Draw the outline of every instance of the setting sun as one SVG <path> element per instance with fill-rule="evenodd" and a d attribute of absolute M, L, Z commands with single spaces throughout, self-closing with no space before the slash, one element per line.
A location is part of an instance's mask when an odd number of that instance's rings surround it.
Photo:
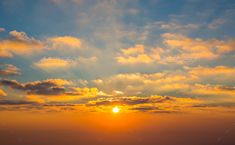
<path fill-rule="evenodd" d="M 117 113 L 119 113 L 120 109 L 116 106 L 112 109 L 112 112 L 116 114 Z"/>

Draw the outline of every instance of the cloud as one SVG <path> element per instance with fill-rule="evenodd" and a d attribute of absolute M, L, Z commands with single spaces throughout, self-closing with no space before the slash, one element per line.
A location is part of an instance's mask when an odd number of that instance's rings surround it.
<path fill-rule="evenodd" d="M 83 99 L 91 99 L 96 97 L 99 96 L 99 90 L 96 88 L 83 88 L 73 87 L 67 90 L 62 93 L 58 94 L 47 95 L 39 94 L 30 94 L 26 96 L 26 98 L 29 102 L 30 101 L 41 103 L 61 103 L 70 102 L 70 103 L 74 101 L 74 102 L 78 102 L 82 100 Z"/>
<path fill-rule="evenodd" d="M 231 53 L 235 51 L 234 47 L 235 45 L 235 40 L 233 39 L 223 40 L 213 39 L 209 39 L 205 40 L 200 38 L 191 38 L 181 34 L 173 33 L 165 33 L 161 35 L 163 39 L 163 42 L 165 46 L 165 48 L 161 56 L 162 59 L 157 62 L 164 64 L 170 64 L 174 63 L 183 65 L 193 63 L 191 62 L 207 60 L 208 61 L 217 59 L 228 53 Z"/>
<path fill-rule="evenodd" d="M 229 53 L 235 53 L 235 39 L 218 40 L 220 39 L 211 39 L 191 38 L 186 36 L 182 34 L 174 33 L 165 33 L 161 35 L 162 39 L 163 46 L 162 48 L 158 47 L 147 47 L 141 44 L 138 44 L 133 47 L 130 47 L 125 49 L 121 49 L 119 53 L 118 53 L 116 57 L 116 61 L 120 64 L 125 65 L 150 64 L 152 65 L 155 64 L 168 65 L 173 64 L 184 65 L 191 64 L 195 62 L 209 61 L 221 58 Z"/>
<path fill-rule="evenodd" d="M 220 84 L 233 84 L 234 80 L 235 81 L 234 77 L 235 73 L 235 68 L 233 67 L 224 66 L 206 67 L 205 67 L 200 66 L 198 67 L 189 68 L 189 72 L 188 73 L 193 76 L 197 78 L 201 82 L 207 83 Z"/>
<path fill-rule="evenodd" d="M 98 60 L 99 59 L 95 56 L 91 56 L 93 57 L 79 57 L 77 60 L 79 64 L 91 65 L 96 63 Z"/>
<path fill-rule="evenodd" d="M 13 89 L 15 89 L 25 91 L 29 94 L 35 94 L 50 95 L 61 94 L 65 92 L 64 84 L 65 85 L 69 85 L 67 84 L 71 83 L 65 80 L 59 79 L 50 79 L 42 81 L 38 81 L 26 83 L 20 83 L 15 80 L 9 80 L 3 79 L 5 80 L 1 80 L 0 83 L 2 85 L 7 86 Z"/>
<path fill-rule="evenodd" d="M 0 27 L 0 32 L 4 32 L 5 30 L 5 29 Z"/>
<path fill-rule="evenodd" d="M 154 62 L 155 61 L 160 59 L 160 54 L 162 51 L 162 49 L 160 48 L 155 48 L 151 49 L 151 52 L 146 52 L 145 49 L 144 45 L 138 44 L 134 46 L 136 47 L 132 47 L 125 49 L 121 49 L 121 53 L 116 58 L 117 62 L 120 64 L 128 65 L 145 64 L 150 64 Z"/>
<path fill-rule="evenodd" d="M 210 99 L 214 100 L 212 99 L 219 100 L 234 100 L 235 92 L 235 87 L 231 87 L 219 85 L 212 85 L 206 84 L 208 85 L 202 84 L 195 84 L 195 85 L 191 87 L 191 92 L 188 92 L 188 94 L 190 93 L 191 95 L 205 97 L 215 97 Z M 223 97 L 221 98 L 218 97 Z"/>
<path fill-rule="evenodd" d="M 51 42 L 52 48 L 57 48 L 55 49 L 60 48 L 68 47 L 75 48 L 80 48 L 81 46 L 81 39 L 76 37 L 68 36 L 55 36 L 57 37 L 52 37 L 48 38 L 48 41 Z"/>
<path fill-rule="evenodd" d="M 43 58 L 37 62 L 34 63 L 34 66 L 38 68 L 47 72 L 64 71 L 68 71 L 69 69 L 81 67 L 86 67 L 88 65 L 92 65 L 96 63 L 97 61 L 97 57 L 93 56 L 91 57 L 82 57 L 71 59 L 54 58 L 53 57 Z"/>
<path fill-rule="evenodd" d="M 0 105 L 27 105 L 32 104 L 30 105 L 35 104 L 36 104 L 38 103 L 23 100 L 0 100 Z"/>
<path fill-rule="evenodd" d="M 189 109 L 193 106 L 203 103 L 203 101 L 199 99 L 187 98 L 168 96 L 151 96 L 141 97 L 133 96 L 130 96 L 126 97 L 117 97 L 99 98 L 95 100 L 88 101 L 86 105 L 87 106 L 91 107 L 95 107 L 104 109 L 109 108 L 115 106 L 119 106 L 122 110 L 137 111 L 145 112 L 160 113 L 173 113 L 186 112 L 191 110 Z"/>
<path fill-rule="evenodd" d="M 187 24 L 183 25 L 185 24 L 181 24 L 178 22 L 170 22 L 159 21 L 152 23 L 146 26 L 149 29 L 158 28 L 168 30 L 184 30 L 189 29 L 187 30 L 198 29 L 200 26 L 200 24 L 195 24 L 191 23 Z"/>
<path fill-rule="evenodd" d="M 0 89 L 0 97 L 3 96 L 3 97 L 7 96 L 7 94 L 4 90 Z"/>
<path fill-rule="evenodd" d="M 166 71 L 161 72 L 157 73 L 126 73 L 118 74 L 111 76 L 97 79 L 92 81 L 95 86 L 101 90 L 111 94 L 113 90 L 118 90 L 122 92 L 126 95 L 136 95 L 140 96 L 153 95 L 163 95 L 176 96 L 183 97 L 181 96 L 194 97 L 211 97 L 211 99 L 218 99 L 216 100 L 225 99 L 234 99 L 235 94 L 234 93 L 234 78 L 235 72 L 233 67 L 220 66 L 212 67 L 187 67 L 182 70 Z"/>
<path fill-rule="evenodd" d="M 211 29 L 215 29 L 221 26 L 226 23 L 226 20 L 224 19 L 218 18 L 220 19 L 216 19 L 212 21 L 212 22 L 208 24 L 208 28 Z"/>
<path fill-rule="evenodd" d="M 123 92 L 127 95 L 137 95 L 143 94 L 147 95 L 154 94 L 161 94 L 170 95 L 167 93 L 173 92 L 179 90 L 183 90 L 188 89 L 189 86 L 187 82 L 191 79 L 194 79 L 183 74 L 177 73 L 164 72 L 160 73 L 154 73 L 150 74 L 138 73 L 131 73 L 119 74 L 111 76 L 106 78 L 95 80 L 92 82 L 99 88 L 107 92 L 112 92 L 112 90 L 118 90 Z M 98 81 L 98 80 L 102 80 L 103 81 Z"/>
<path fill-rule="evenodd" d="M 161 103 L 167 101 L 172 101 L 174 100 L 170 97 L 155 96 L 149 97 L 144 97 L 128 96 L 130 97 L 126 97 L 110 98 L 99 98 L 98 100 L 94 101 L 89 101 L 87 105 L 90 106 L 108 105 L 135 105 L 139 104 L 156 103 Z"/>
<path fill-rule="evenodd" d="M 9 37 L 4 39 L 0 40 L 0 57 L 9 58 L 13 57 L 15 55 L 22 56 L 26 56 L 33 55 L 48 51 L 60 51 L 65 49 L 68 50 L 68 49 L 72 50 L 73 54 L 75 50 L 79 50 L 75 48 L 81 48 L 82 40 L 79 38 L 71 36 L 62 36 L 48 37 L 44 39 L 39 40 L 32 37 L 29 37 L 25 32 L 21 32 L 14 30 L 9 32 Z M 67 52 L 71 53 L 71 51 Z"/>
<path fill-rule="evenodd" d="M 21 74 L 21 70 L 15 66 L 11 64 L 0 64 L 0 75 L 9 75 L 7 76 L 12 75 L 20 75 Z"/>
<path fill-rule="evenodd" d="M 50 79 L 39 81 L 21 83 L 15 80 L 9 80 L 3 79 L 0 81 L 0 85 L 6 86 L 11 88 L 11 89 L 23 91 L 23 92 L 27 94 L 25 96 L 26 100 L 34 102 L 44 103 L 53 102 L 60 102 L 75 101 L 79 100 L 83 98 L 91 98 L 96 97 L 100 95 L 99 93 L 100 91 L 96 88 L 86 88 L 88 87 L 80 88 L 72 85 L 75 85 L 71 82 L 63 79 Z"/>
<path fill-rule="evenodd" d="M 11 57 L 14 55 L 26 56 L 37 53 L 38 52 L 42 51 L 43 45 L 44 44 L 40 41 L 33 38 L 28 37 L 25 32 L 19 32 L 15 30 L 10 32 L 9 33 L 10 37 L 11 38 L 7 39 L 0 40 L 0 57 Z"/>
<path fill-rule="evenodd" d="M 47 58 L 43 58 L 37 62 L 33 64 L 35 65 L 33 66 L 35 66 L 45 71 L 49 71 L 47 72 L 53 71 L 62 70 L 60 69 L 66 70 L 74 65 L 74 62 L 71 60 L 67 59 L 55 58 L 49 57 Z"/>

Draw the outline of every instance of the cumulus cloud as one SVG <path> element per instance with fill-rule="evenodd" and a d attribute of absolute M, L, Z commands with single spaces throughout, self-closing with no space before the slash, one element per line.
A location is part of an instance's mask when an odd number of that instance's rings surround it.
<path fill-rule="evenodd" d="M 15 66 L 11 64 L 0 64 L 0 75 L 20 75 L 21 74 L 21 70 Z"/>
<path fill-rule="evenodd" d="M 137 73 L 133 73 L 119 74 L 109 77 L 102 79 L 102 83 L 98 83 L 101 81 L 93 81 L 97 86 L 99 88 L 104 91 L 109 92 L 116 89 L 121 91 L 126 93 L 124 94 L 132 95 L 143 94 L 147 95 L 154 94 L 161 94 L 165 93 L 167 94 L 174 91 L 187 89 L 189 86 L 187 82 L 188 81 L 193 78 L 187 78 L 184 74 L 170 73 L 164 72 L 162 73 L 145 74 Z"/>
<path fill-rule="evenodd" d="M 55 36 L 57 37 L 52 37 L 48 38 L 48 41 L 51 42 L 52 48 L 60 48 L 67 47 L 76 48 L 80 48 L 81 46 L 81 39 L 76 37 L 68 36 Z"/>
<path fill-rule="evenodd" d="M 128 65 L 143 64 L 150 64 L 154 62 L 155 61 L 160 59 L 160 54 L 162 51 L 162 49 L 160 48 L 152 48 L 150 52 L 146 52 L 145 47 L 144 45 L 138 44 L 134 46 L 136 47 L 132 47 L 125 49 L 121 49 L 121 53 L 116 57 L 117 62 L 120 64 Z"/>
<path fill-rule="evenodd" d="M 233 76 L 235 75 L 235 68 L 233 67 L 223 66 L 209 67 L 205 67 L 199 66 L 197 67 L 189 68 L 188 73 L 192 76 L 196 77 L 200 82 L 209 83 L 224 85 L 227 84 L 233 84 L 235 80 Z"/>
<path fill-rule="evenodd" d="M 70 59 L 66 59 L 51 57 L 43 58 L 37 62 L 34 63 L 34 66 L 38 68 L 47 72 L 64 71 L 68 71 L 70 69 L 74 68 L 83 67 L 87 65 L 92 65 L 96 63 L 97 61 L 97 57 L 93 56 L 91 57 L 82 57 Z"/>
<path fill-rule="evenodd" d="M 36 39 L 32 37 L 33 38 L 28 37 L 26 33 L 24 32 L 19 32 L 15 30 L 10 32 L 9 33 L 10 37 L 11 38 L 7 39 L 0 40 L 0 57 L 11 57 L 14 55 L 18 55 L 23 56 L 33 54 L 36 52 L 38 52 L 42 51 L 43 45 L 43 44 L 41 41 L 37 40 Z"/>
<path fill-rule="evenodd" d="M 204 40 L 199 38 L 192 38 L 185 36 L 181 34 L 169 33 L 164 33 L 166 34 L 162 34 L 163 40 L 166 46 L 167 46 L 179 52 L 180 53 L 172 57 L 176 58 L 175 60 L 190 61 L 204 59 L 209 60 L 217 58 L 222 55 L 229 52 L 233 52 L 234 50 L 234 40 L 228 40 L 226 41 L 215 39 Z"/>
<path fill-rule="evenodd" d="M 235 40 L 233 39 L 222 40 L 216 39 L 211 39 L 191 38 L 186 36 L 186 35 L 174 33 L 165 33 L 161 35 L 162 39 L 163 47 L 161 48 L 157 47 L 149 48 L 141 44 L 138 44 L 133 47 L 130 47 L 125 49 L 121 49 L 117 55 L 116 59 L 119 64 L 131 65 L 142 64 L 165 64 L 163 65 L 175 64 L 184 65 L 191 64 L 194 62 L 199 62 L 204 60 L 209 61 L 217 59 L 229 53 L 234 53 L 235 51 L 234 46 L 235 48 Z"/>
<path fill-rule="evenodd" d="M 88 87 L 81 88 L 73 86 L 73 83 L 69 81 L 62 79 L 50 79 L 39 81 L 21 83 L 15 80 L 11 80 L 3 79 L 0 81 L 0 85 L 6 86 L 12 89 L 17 90 L 23 91 L 26 95 L 26 100 L 34 102 L 44 103 L 47 102 L 62 102 L 78 100 L 84 98 L 91 98 L 99 96 L 99 92 L 101 92 L 96 88 L 86 88 Z"/>
<path fill-rule="evenodd" d="M 51 72 L 49 71 L 55 71 L 63 69 L 65 70 L 71 67 L 75 64 L 72 60 L 67 59 L 55 58 L 50 57 L 46 58 L 43 58 L 37 62 L 34 63 L 34 67 L 35 66 L 45 71 Z"/>
<path fill-rule="evenodd" d="M 21 32 L 14 30 L 9 32 L 9 37 L 4 39 L 0 39 L 0 57 L 9 58 L 10 58 L 16 55 L 21 56 L 26 56 L 33 55 L 48 51 L 64 51 L 64 49 L 68 50 L 68 49 L 76 51 L 77 50 L 79 50 L 75 48 L 81 48 L 82 40 L 79 38 L 71 36 L 57 36 L 47 37 L 44 39 L 36 39 L 33 37 L 29 37 L 25 32 Z"/>
<path fill-rule="evenodd" d="M 7 86 L 13 89 L 17 89 L 20 90 L 25 91 L 29 94 L 35 94 L 50 95 L 61 94 L 65 92 L 64 84 L 65 85 L 69 84 L 69 82 L 65 80 L 59 79 L 51 79 L 42 81 L 38 81 L 26 83 L 20 83 L 15 80 L 8 80 L 4 79 L 0 81 L 1 86 L 2 85 Z"/>
<path fill-rule="evenodd" d="M 235 73 L 233 67 L 218 66 L 216 67 L 199 67 L 185 68 L 184 70 L 166 71 L 161 72 L 157 73 L 127 73 L 119 74 L 104 78 L 100 78 L 91 82 L 101 90 L 110 93 L 114 90 L 118 90 L 124 92 L 125 95 L 156 95 L 154 94 L 162 95 L 166 95 L 196 97 L 214 97 L 214 99 L 230 99 L 234 98 L 234 77 Z"/>

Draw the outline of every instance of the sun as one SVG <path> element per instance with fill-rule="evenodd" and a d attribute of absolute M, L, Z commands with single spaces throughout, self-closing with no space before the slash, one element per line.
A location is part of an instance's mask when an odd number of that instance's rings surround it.
<path fill-rule="evenodd" d="M 112 109 L 112 112 L 116 114 L 119 113 L 120 109 L 116 106 Z"/>

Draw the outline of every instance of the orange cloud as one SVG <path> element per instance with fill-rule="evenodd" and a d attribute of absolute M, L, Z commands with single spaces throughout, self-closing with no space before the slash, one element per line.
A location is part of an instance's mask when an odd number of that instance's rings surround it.
<path fill-rule="evenodd" d="M 78 48 L 81 47 L 81 40 L 78 38 L 70 36 L 56 36 L 58 37 L 52 37 L 47 39 L 51 42 L 52 42 L 53 49 L 54 48 L 67 46 L 68 47 Z"/>
<path fill-rule="evenodd" d="M 75 87 L 73 83 L 69 81 L 62 79 L 50 79 L 39 81 L 21 83 L 15 80 L 11 80 L 3 79 L 4 80 L 0 80 L 0 85 L 2 85 L 10 88 L 16 90 L 22 91 L 22 92 L 27 95 L 25 96 L 27 101 L 32 102 L 45 103 L 54 102 L 58 102 L 77 101 L 83 98 L 93 98 L 99 96 L 100 96 L 100 91 L 96 88 L 89 88 L 85 87 L 83 88 Z M 4 92 L 1 92 L 2 95 L 4 95 Z"/>
<path fill-rule="evenodd" d="M 206 96 L 215 97 L 210 99 L 213 100 L 219 100 L 217 101 L 221 100 L 224 101 L 224 100 L 228 101 L 229 100 L 234 102 L 235 96 L 234 98 L 235 94 L 235 87 L 230 87 L 218 85 L 207 85 L 199 84 L 195 84 L 192 88 L 191 94 L 194 94 L 196 96 L 204 96 L 204 97 Z"/>
<path fill-rule="evenodd" d="M 139 54 L 143 54 L 145 51 L 144 45 L 138 44 L 136 45 L 134 46 L 136 47 L 131 47 L 126 49 L 122 49 L 121 52 L 125 55 L 132 55 Z"/>
<path fill-rule="evenodd" d="M 107 108 L 114 106 L 118 106 L 122 108 L 122 110 L 135 111 L 140 111 L 158 113 L 170 113 L 185 112 L 189 111 L 189 110 L 192 106 L 201 104 L 204 101 L 197 99 L 189 98 L 185 98 L 166 96 L 151 96 L 145 97 L 130 96 L 126 97 L 121 97 L 111 98 L 113 97 L 105 98 L 99 98 L 95 100 L 88 101 L 86 105 L 89 106 L 94 107 L 98 107 L 104 110 Z"/>
<path fill-rule="evenodd" d="M 116 57 L 118 63 L 123 64 L 142 64 L 140 63 L 146 64 L 148 64 L 154 61 L 149 57 L 150 56 L 143 54 L 139 54 L 141 55 L 137 55 L 136 57 L 131 56 L 127 57 L 121 57 L 123 56 Z"/>
<path fill-rule="evenodd" d="M 73 66 L 74 64 L 75 63 L 71 60 L 65 59 L 56 58 L 48 57 L 49 58 L 44 58 L 39 61 L 33 64 L 37 67 L 45 71 L 51 72 L 49 71 L 55 71 L 61 69 L 67 69 Z"/>
<path fill-rule="evenodd" d="M 44 46 L 42 42 L 33 38 L 29 38 L 26 34 L 27 33 L 21 32 L 19 32 L 15 30 L 9 33 L 10 35 L 10 39 L 1 40 L 0 43 L 0 57 L 11 57 L 14 55 L 18 55 L 25 56 L 36 53 L 42 51 L 42 50 Z"/>
<path fill-rule="evenodd" d="M 7 96 L 7 94 L 4 90 L 0 89 L 0 96 L 4 96 L 3 97 Z"/>
<path fill-rule="evenodd" d="M 197 78 L 198 81 L 201 81 L 209 83 L 210 82 L 215 82 L 221 84 L 226 84 L 233 83 L 235 80 L 234 76 L 235 74 L 235 68 L 233 67 L 221 66 L 218 66 L 214 67 L 198 67 L 190 68 L 188 73 L 193 77 Z"/>
<path fill-rule="evenodd" d="M 86 67 L 88 65 L 92 65 L 96 63 L 97 61 L 97 57 L 93 56 L 94 57 L 82 57 L 71 59 L 54 58 L 52 57 L 44 58 L 40 60 L 39 61 L 34 63 L 34 66 L 48 72 L 52 72 L 60 70 L 66 70 L 78 67 Z"/>
<path fill-rule="evenodd" d="M 215 39 L 204 40 L 199 38 L 190 38 L 180 34 L 168 33 L 164 33 L 166 34 L 162 34 L 162 36 L 164 39 L 164 43 L 169 47 L 180 51 L 180 54 L 176 56 L 177 58 L 181 60 L 188 61 L 195 59 L 213 59 L 217 58 L 221 55 L 225 53 L 230 52 L 235 50 L 234 48 L 235 44 L 235 40 L 224 41 Z"/>
<path fill-rule="evenodd" d="M 156 60 L 159 60 L 160 58 L 160 54 L 162 51 L 162 49 L 161 48 L 157 48 L 151 49 L 151 52 L 145 52 L 145 50 L 144 45 L 137 44 L 139 45 L 135 45 L 135 47 L 131 47 L 126 49 L 121 49 L 121 53 L 116 58 L 117 62 L 120 64 L 130 65 L 139 64 L 150 64 Z"/>
<path fill-rule="evenodd" d="M 20 75 L 21 74 L 21 70 L 15 66 L 10 64 L 0 64 L 0 75 Z"/>
<path fill-rule="evenodd" d="M 26 96 L 26 100 L 29 101 L 40 103 L 48 103 L 52 102 L 55 103 L 55 102 L 59 103 L 59 102 L 63 103 L 75 101 L 78 101 L 85 98 L 88 99 L 90 99 L 99 96 L 99 90 L 96 88 L 81 88 L 75 87 L 70 91 L 68 91 L 64 93 L 53 95 L 49 95 L 33 94 L 29 94 Z"/>

